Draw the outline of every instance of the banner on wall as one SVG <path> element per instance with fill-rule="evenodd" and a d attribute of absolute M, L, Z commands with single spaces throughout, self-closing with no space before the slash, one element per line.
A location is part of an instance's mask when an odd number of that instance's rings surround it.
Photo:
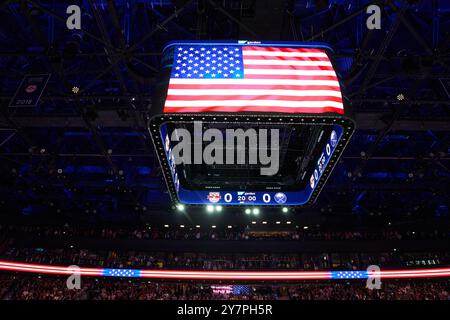
<path fill-rule="evenodd" d="M 9 105 L 9 107 L 35 107 L 38 103 L 43 92 L 44 91 L 50 77 L 50 74 L 41 74 L 37 75 L 25 75 L 18 88 L 14 96 Z"/>

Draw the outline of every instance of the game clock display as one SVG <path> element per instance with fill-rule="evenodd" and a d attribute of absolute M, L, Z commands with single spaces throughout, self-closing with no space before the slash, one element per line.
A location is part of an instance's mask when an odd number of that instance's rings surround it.
<path fill-rule="evenodd" d="M 169 44 L 164 50 L 158 87 L 151 110 L 153 114 L 148 125 L 172 200 L 176 203 L 196 205 L 212 204 L 229 205 L 300 206 L 313 204 L 346 146 L 355 128 L 354 123 L 343 103 L 339 81 L 330 59 L 331 49 L 321 44 L 311 44 L 275 42 L 267 43 L 237 41 L 233 42 L 179 42 Z M 251 156 L 248 152 L 244 161 L 228 163 L 228 151 L 238 158 L 238 153 L 242 146 L 251 149 L 252 146 L 271 155 L 277 154 L 276 169 L 272 174 L 262 174 L 263 170 L 269 168 L 267 162 L 250 162 Z M 214 155 L 224 155 L 222 160 L 209 163 L 205 159 L 205 150 L 216 141 L 207 137 L 209 130 L 214 130 L 216 137 L 229 132 L 239 132 L 245 135 L 240 149 L 229 151 L 238 144 L 239 136 L 230 144 L 216 145 Z M 180 153 L 177 144 L 187 139 L 178 132 L 189 134 L 189 148 Z M 264 143 L 265 133 L 276 132 L 277 143 L 273 135 Z M 189 153 L 193 160 L 189 162 L 178 161 Z M 256 133 L 253 141 L 251 134 Z"/>

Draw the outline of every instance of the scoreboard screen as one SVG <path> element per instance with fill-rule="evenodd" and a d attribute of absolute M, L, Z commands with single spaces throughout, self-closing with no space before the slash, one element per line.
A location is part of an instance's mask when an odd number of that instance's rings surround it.
<path fill-rule="evenodd" d="M 169 44 L 164 50 L 158 88 L 151 108 L 153 116 L 149 122 L 149 128 L 172 199 L 177 203 L 198 205 L 207 204 L 236 205 L 294 205 L 299 206 L 313 203 L 331 172 L 354 130 L 354 123 L 344 109 L 339 81 L 329 58 L 330 49 L 322 45 L 291 43 L 260 43 L 238 42 L 179 42 Z"/>

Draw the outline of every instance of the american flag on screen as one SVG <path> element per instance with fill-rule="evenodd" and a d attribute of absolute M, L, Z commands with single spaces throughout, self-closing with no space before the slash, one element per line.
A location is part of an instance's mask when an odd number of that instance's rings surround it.
<path fill-rule="evenodd" d="M 164 112 L 241 112 L 246 111 L 296 113 L 318 113 L 329 112 L 344 113 L 341 93 L 338 79 L 331 63 L 325 51 L 321 49 L 307 48 L 295 48 L 260 46 L 212 45 L 180 45 L 174 48 L 173 63 Z"/>

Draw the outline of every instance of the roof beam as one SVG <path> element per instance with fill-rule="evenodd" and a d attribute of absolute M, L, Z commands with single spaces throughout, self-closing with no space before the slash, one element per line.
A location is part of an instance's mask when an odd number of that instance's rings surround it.
<path fill-rule="evenodd" d="M 21 127 L 40 128 L 38 127 L 49 128 L 77 128 L 85 128 L 87 123 L 79 116 L 70 115 L 64 116 L 60 115 L 56 116 L 48 116 L 14 116 L 14 122 Z M 392 123 L 391 131 L 424 131 L 428 130 L 441 131 L 449 131 L 448 120 L 444 119 L 434 120 L 412 119 L 398 119 Z M 385 113 L 356 113 L 355 120 L 357 125 L 357 129 L 364 130 L 381 130 L 387 126 L 384 119 Z M 134 125 L 134 119 L 122 120 L 119 116 L 116 111 L 97 111 L 99 117 L 93 123 L 94 126 L 107 127 L 128 127 L 132 129 Z M 135 113 L 138 120 L 138 130 L 146 130 L 146 124 L 142 112 L 138 111 L 130 110 L 128 111 Z M 0 128 L 11 128 L 11 123 L 0 118 Z"/>

